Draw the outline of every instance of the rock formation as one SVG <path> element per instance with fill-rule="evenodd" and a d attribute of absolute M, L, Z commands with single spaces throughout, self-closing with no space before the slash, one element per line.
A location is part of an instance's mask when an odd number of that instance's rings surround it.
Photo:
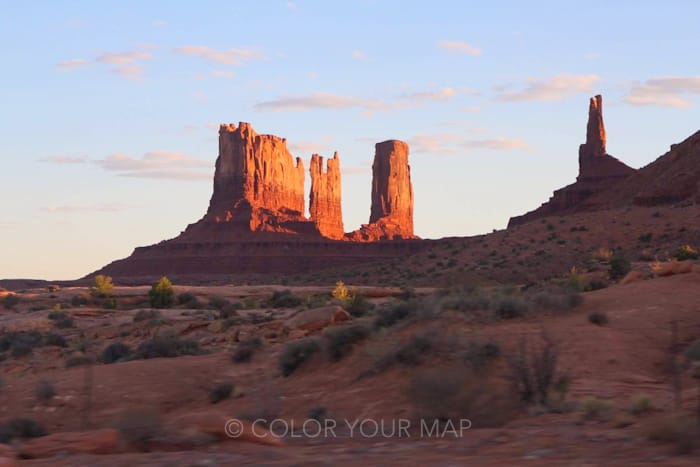
<path fill-rule="evenodd" d="M 416 238 L 413 233 L 413 195 L 408 158 L 409 149 L 407 143 L 397 140 L 390 140 L 375 144 L 375 155 L 373 165 L 372 200 L 369 224 L 363 225 L 360 229 L 349 234 L 348 239 L 359 241 L 369 241 Z"/>
<path fill-rule="evenodd" d="M 285 139 L 272 135 L 258 135 L 248 123 L 241 122 L 237 128 L 234 124 L 221 125 L 219 131 L 219 155 L 217 159 L 214 180 L 214 189 L 204 221 L 226 223 L 251 231 L 285 231 L 283 223 L 304 221 L 304 168 L 300 157 L 295 160 L 287 148 Z"/>
<path fill-rule="evenodd" d="M 325 172 L 323 165 L 324 158 L 313 153 L 310 166 L 311 182 L 309 211 L 311 219 L 322 236 L 334 239 L 342 239 L 344 235 L 341 202 L 341 179 L 338 153 L 336 152 L 333 158 L 327 160 L 327 168 Z"/>
<path fill-rule="evenodd" d="M 511 218 L 508 225 L 509 227 L 547 216 L 564 214 L 577 211 L 595 209 L 600 207 L 600 198 L 594 195 L 605 191 L 626 179 L 637 171 L 607 153 L 606 148 L 606 134 L 603 120 L 602 107 L 602 96 L 598 95 L 590 99 L 586 138 L 586 142 L 579 147 L 579 173 L 575 183 L 555 191 L 549 201 L 545 203 L 537 209 L 523 215 Z"/>

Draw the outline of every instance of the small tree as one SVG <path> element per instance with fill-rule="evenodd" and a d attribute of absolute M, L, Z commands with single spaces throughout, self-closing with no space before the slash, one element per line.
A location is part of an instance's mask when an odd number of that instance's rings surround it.
<path fill-rule="evenodd" d="M 94 297 L 101 298 L 105 298 L 111 296 L 113 291 L 113 287 L 112 278 L 109 276 L 105 276 L 100 274 L 100 275 L 95 276 L 93 285 L 90 288 L 90 294 Z"/>
<path fill-rule="evenodd" d="M 168 308 L 172 306 L 174 302 L 174 291 L 171 282 L 167 277 L 163 276 L 154 284 L 149 292 L 149 297 L 150 305 L 155 308 Z"/>
<path fill-rule="evenodd" d="M 337 281 L 336 286 L 332 292 L 332 297 L 341 302 L 344 302 L 351 298 L 352 293 L 347 289 L 342 281 Z"/>

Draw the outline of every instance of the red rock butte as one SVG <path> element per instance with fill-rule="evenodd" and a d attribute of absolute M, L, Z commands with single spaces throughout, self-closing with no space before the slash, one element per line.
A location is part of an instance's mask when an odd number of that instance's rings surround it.
<path fill-rule="evenodd" d="M 108 274 L 117 278 L 153 277 L 164 274 L 175 277 L 188 276 L 190 280 L 225 274 L 303 272 L 328 267 L 398 256 L 423 247 L 413 232 L 413 196 L 408 159 L 408 145 L 402 141 L 391 140 L 376 144 L 373 168 L 371 213 L 369 223 L 346 235 L 342 218 L 340 157 L 337 152 L 324 164 L 323 156 L 312 154 L 310 164 L 311 187 L 309 195 L 309 217 L 305 217 L 305 175 L 303 161 L 288 150 L 286 140 L 277 136 L 257 134 L 249 123 L 242 122 L 238 124 L 222 124 L 219 129 L 219 154 L 216 160 L 213 191 L 207 211 L 203 218 L 187 227 L 178 237 L 146 247 L 137 248 L 130 257 L 113 262 L 95 273 Z"/>
<path fill-rule="evenodd" d="M 510 227 L 551 215 L 561 215 L 579 211 L 596 209 L 605 207 L 591 202 L 597 194 L 604 192 L 636 172 L 637 171 L 607 153 L 606 148 L 606 134 L 603 118 L 602 96 L 598 95 L 590 99 L 586 137 L 586 142 L 579 147 L 579 173 L 575 182 L 554 192 L 552 197 L 538 208 L 523 215 L 511 218 L 508 225 Z"/>

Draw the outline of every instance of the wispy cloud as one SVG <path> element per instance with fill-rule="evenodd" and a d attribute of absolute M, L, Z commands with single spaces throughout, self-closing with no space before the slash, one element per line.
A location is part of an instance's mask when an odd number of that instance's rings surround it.
<path fill-rule="evenodd" d="M 80 59 L 72 59 L 63 61 L 56 64 L 56 68 L 60 71 L 65 72 L 70 71 L 74 69 L 90 65 L 91 64 L 88 60 Z"/>
<path fill-rule="evenodd" d="M 231 78 L 235 77 L 235 72 L 231 71 L 217 70 L 215 70 L 211 72 L 212 77 L 223 78 Z"/>
<path fill-rule="evenodd" d="M 459 54 L 465 54 L 475 56 L 482 55 L 482 50 L 468 43 L 462 41 L 446 40 L 442 40 L 437 42 L 437 46 L 446 50 L 452 53 Z"/>
<path fill-rule="evenodd" d="M 113 66 L 112 72 L 131 81 L 139 81 L 142 79 L 143 69 L 140 62 L 151 60 L 151 54 L 144 52 L 109 52 L 99 55 L 96 59 L 97 62 L 105 63 Z"/>
<path fill-rule="evenodd" d="M 681 108 L 690 106 L 690 103 L 682 96 L 696 94 L 700 94 L 700 76 L 691 76 L 687 77 L 663 77 L 650 79 L 642 82 L 635 82 L 631 83 L 628 95 L 623 98 L 624 102 L 633 105 L 652 105 L 666 107 L 674 107 Z"/>
<path fill-rule="evenodd" d="M 544 79 L 529 79 L 526 87 L 520 90 L 512 92 L 505 92 L 505 86 L 496 87 L 496 90 L 501 92 L 496 97 L 497 100 L 510 102 L 515 101 L 549 101 L 560 100 L 581 93 L 588 93 L 592 92 L 592 85 L 600 81 L 600 77 L 596 75 L 578 75 L 563 74 Z"/>
<path fill-rule="evenodd" d="M 364 52 L 357 50 L 356 50 L 352 52 L 352 57 L 359 60 L 363 60 L 366 59 L 366 56 Z"/>
<path fill-rule="evenodd" d="M 58 155 L 56 156 L 49 156 L 45 158 L 39 159 L 40 162 L 48 162 L 58 164 L 80 164 L 85 163 L 89 161 L 86 157 L 80 156 L 62 156 Z"/>
<path fill-rule="evenodd" d="M 458 95 L 458 91 L 451 87 L 445 87 L 438 91 L 434 91 L 416 92 L 402 95 L 401 100 L 417 103 L 428 101 L 433 101 L 444 102 Z"/>
<path fill-rule="evenodd" d="M 188 45 L 175 48 L 174 51 L 179 54 L 197 57 L 223 65 L 241 65 L 243 62 L 263 58 L 262 53 L 256 49 L 252 48 L 242 48 L 225 50 L 221 51 L 205 46 L 198 46 Z"/>
<path fill-rule="evenodd" d="M 378 110 L 385 109 L 390 106 L 386 103 L 381 101 L 365 99 L 351 96 L 346 96 L 329 93 L 316 92 L 308 95 L 294 96 L 287 95 L 268 101 L 258 102 L 254 107 L 259 110 L 280 111 L 322 109 L 337 109 L 357 107 L 367 110 Z"/>
<path fill-rule="evenodd" d="M 465 138 L 462 134 L 452 133 L 434 133 L 430 134 L 418 134 L 411 138 L 407 141 L 412 153 L 427 153 L 435 155 L 448 155 L 468 152 L 469 150 L 478 149 L 484 149 L 498 151 L 528 149 L 529 147 L 528 143 L 521 139 L 517 138 L 500 137 L 485 139 L 471 139 Z"/>
<path fill-rule="evenodd" d="M 138 158 L 121 153 L 116 153 L 105 158 L 93 161 L 101 168 L 108 171 L 117 172 L 120 176 L 129 177 L 165 179 L 192 180 L 211 179 L 213 164 L 209 161 L 194 158 L 175 151 L 151 151 Z"/>
<path fill-rule="evenodd" d="M 288 145 L 289 149 L 294 153 L 308 154 L 321 153 L 328 150 L 329 147 L 327 143 L 308 141 L 300 141 L 302 142 L 290 143 Z"/>
<path fill-rule="evenodd" d="M 133 206 L 118 204 L 105 203 L 105 204 L 75 205 L 54 205 L 41 208 L 41 210 L 51 213 L 63 213 L 88 212 L 114 212 L 123 211 L 132 208 Z"/>

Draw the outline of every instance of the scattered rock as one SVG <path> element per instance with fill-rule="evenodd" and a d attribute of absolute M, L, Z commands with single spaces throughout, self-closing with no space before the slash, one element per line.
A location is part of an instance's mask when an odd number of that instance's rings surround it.
<path fill-rule="evenodd" d="M 271 446 L 285 446 L 284 440 L 277 437 L 263 427 L 244 420 L 239 420 L 216 413 L 212 412 L 202 412 L 189 414 L 179 418 L 177 422 L 177 426 L 190 433 L 197 432 L 209 435 L 214 437 L 220 441 L 241 441 L 254 443 Z"/>
<path fill-rule="evenodd" d="M 19 455 L 23 458 L 40 458 L 51 457 L 60 453 L 71 453 L 110 454 L 116 451 L 119 438 L 119 434 L 117 430 L 111 429 L 101 429 L 88 432 L 69 432 L 57 433 L 25 441 L 19 447 Z"/>
<path fill-rule="evenodd" d="M 288 323 L 290 327 L 308 331 L 316 331 L 336 323 L 347 321 L 351 319 L 350 315 L 341 307 L 336 305 L 304 310 L 298 313 L 291 318 Z"/>

